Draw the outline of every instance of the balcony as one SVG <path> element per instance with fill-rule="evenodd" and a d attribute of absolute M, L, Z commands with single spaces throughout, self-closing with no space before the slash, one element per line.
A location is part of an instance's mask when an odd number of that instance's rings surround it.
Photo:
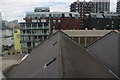
<path fill-rule="evenodd" d="M 41 30 L 48 29 L 49 31 L 49 27 L 20 27 L 21 30 L 34 30 L 43 29 Z"/>
<path fill-rule="evenodd" d="M 26 47 L 22 46 L 22 49 L 28 49 L 26 50 L 30 49 L 33 49 L 33 47 Z"/>
<path fill-rule="evenodd" d="M 27 39 L 19 41 L 22 42 L 41 42 L 43 40 L 41 39 L 34 39 L 32 40 Z"/>
<path fill-rule="evenodd" d="M 45 34 L 39 33 L 41 34 L 36 33 L 32 34 L 33 33 L 27 33 L 19 35 L 22 36 L 49 36 L 49 33 L 43 33 Z"/>

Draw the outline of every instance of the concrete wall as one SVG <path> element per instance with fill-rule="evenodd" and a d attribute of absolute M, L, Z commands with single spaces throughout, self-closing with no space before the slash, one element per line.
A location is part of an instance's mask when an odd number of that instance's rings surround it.
<path fill-rule="evenodd" d="M 90 37 L 97 36 L 95 37 L 99 36 L 103 36 L 108 33 L 112 31 L 113 30 L 60 30 L 62 31 L 71 37 L 84 37 L 85 36 Z M 57 30 L 53 30 L 53 33 L 57 32 Z M 117 30 L 117 32 L 118 32 L 118 31 Z"/>
<path fill-rule="evenodd" d="M 87 46 L 99 39 L 99 38 L 112 31 L 113 30 L 61 30 L 68 35 L 74 40 L 80 44 L 80 45 Z M 53 34 L 54 33 L 58 30 L 53 30 Z"/>

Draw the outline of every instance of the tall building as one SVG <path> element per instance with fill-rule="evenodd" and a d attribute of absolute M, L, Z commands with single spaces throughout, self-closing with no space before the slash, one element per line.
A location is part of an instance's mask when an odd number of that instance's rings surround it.
<path fill-rule="evenodd" d="M 2 13 L 0 11 L 0 29 L 2 29 Z M 0 34 L 1 34 L 1 33 L 0 32 Z M 1 36 L 0 35 L 0 37 L 1 37 Z"/>
<path fill-rule="evenodd" d="M 106 13 L 108 14 L 104 13 L 89 13 L 91 14 L 86 14 L 86 15 L 84 19 L 84 29 L 87 28 L 92 30 L 94 28 L 98 30 L 105 30 L 103 29 L 112 30 L 120 30 L 120 15 L 118 14 L 112 14 L 108 13 L 110 14 Z"/>
<path fill-rule="evenodd" d="M 97 13 L 110 12 L 110 0 L 92 0 L 92 1 L 94 4 L 94 12 Z"/>
<path fill-rule="evenodd" d="M 74 2 L 70 5 L 70 12 L 79 12 L 81 17 L 83 17 L 84 14 L 87 13 L 93 12 L 94 9 L 93 8 L 94 6 L 92 2 L 90 1 L 91 2 L 87 2 L 85 1 L 81 2 L 78 0 Z"/>
<path fill-rule="evenodd" d="M 70 12 L 79 12 L 80 16 L 80 25 L 82 30 L 83 24 L 83 18 L 86 13 L 90 13 L 94 11 L 93 7 L 94 8 L 93 2 L 92 4 L 91 0 L 90 2 L 86 2 L 85 0 L 82 2 L 78 0 L 74 2 L 70 5 Z"/>
<path fill-rule="evenodd" d="M 2 29 L 7 29 L 8 28 L 7 23 L 8 25 L 8 21 L 2 20 Z"/>
<path fill-rule="evenodd" d="M 120 0 L 118 0 L 117 3 L 117 11 L 116 12 L 120 14 Z"/>

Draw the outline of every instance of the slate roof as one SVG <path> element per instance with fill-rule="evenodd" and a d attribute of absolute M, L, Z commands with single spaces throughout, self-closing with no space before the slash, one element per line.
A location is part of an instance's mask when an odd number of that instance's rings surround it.
<path fill-rule="evenodd" d="M 60 31 L 59 31 L 53 35 L 48 39 L 41 44 L 33 50 L 27 58 L 21 62 L 21 64 L 14 70 L 9 73 L 9 78 L 116 78 L 109 70 L 97 61 L 86 49 L 78 44 L 70 38 L 67 35 Z"/>
<path fill-rule="evenodd" d="M 115 74 L 119 77 L 120 77 L 120 54 L 119 50 L 120 44 L 120 38 L 119 40 L 120 36 L 120 33 L 118 33 L 114 31 L 113 31 L 109 33 L 104 36 L 87 47 L 87 48 L 89 51 L 90 52 L 100 61 L 108 68 Z"/>

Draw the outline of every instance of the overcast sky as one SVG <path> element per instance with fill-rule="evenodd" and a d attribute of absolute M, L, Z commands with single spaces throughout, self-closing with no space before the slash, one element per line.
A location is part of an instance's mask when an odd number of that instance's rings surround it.
<path fill-rule="evenodd" d="M 23 19 L 25 16 L 26 12 L 33 12 L 35 6 L 36 7 L 50 7 L 51 12 L 52 11 L 63 12 L 68 12 L 69 10 L 69 5 L 73 2 L 77 0 L 0 0 L 0 11 L 1 11 L 3 15 L 2 16 L 3 20 L 6 20 L 10 21 L 16 19 L 18 19 L 20 22 L 24 20 Z M 114 12 L 116 11 L 116 4 L 117 0 L 111 0 L 111 11 Z M 89 1 L 91 0 L 87 0 L 85 1 Z M 79 0 L 82 1 L 84 0 Z"/>

